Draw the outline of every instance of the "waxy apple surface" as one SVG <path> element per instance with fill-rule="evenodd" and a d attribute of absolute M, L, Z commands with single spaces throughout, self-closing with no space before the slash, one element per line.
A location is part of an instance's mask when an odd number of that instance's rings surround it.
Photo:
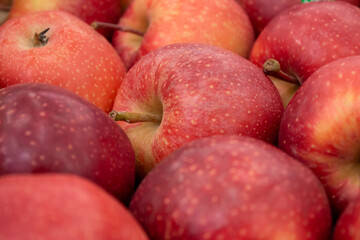
<path fill-rule="evenodd" d="M 128 138 L 120 127 L 101 110 L 84 99 L 62 88 L 48 84 L 30 83 L 28 84 L 19 84 L 1 89 L 0 94 L 0 175 L 15 173 L 63 172 L 77 174 L 88 178 L 97 183 L 109 192 L 124 202 L 128 202 L 134 190 L 135 168 L 135 158 L 134 151 Z"/>
<path fill-rule="evenodd" d="M 126 132 L 134 147 L 137 160 L 137 172 L 140 176 L 144 175 L 166 156 L 177 148 L 190 141 L 207 136 L 223 134 L 234 134 L 250 136 L 269 142 L 276 143 L 279 125 L 283 110 L 281 99 L 275 87 L 259 68 L 247 60 L 232 52 L 211 45 L 187 43 L 169 45 L 153 51 L 144 57 L 129 70 L 118 92 L 113 110 L 120 112 L 133 112 L 158 116 L 158 120 L 151 122 L 128 123 L 124 122 L 118 122 Z"/>
<path fill-rule="evenodd" d="M 70 14 L 62 11 L 43 11 L 28 14 L 22 17 L 9 19 L 0 29 L 0 88 L 15 84 L 29 82 L 43 82 L 63 87 L 85 98 L 106 112 L 110 111 L 118 89 L 126 71 L 120 58 L 110 43 L 87 24 Z M 47 32 L 35 38 L 35 33 L 39 34 L 49 28 Z"/>
<path fill-rule="evenodd" d="M 248 15 L 252 23 L 257 34 L 259 34 L 269 22 L 283 11 L 297 4 L 301 4 L 301 0 L 236 0 L 244 9 Z M 353 4 L 359 6 L 360 2 L 359 0 L 338 0 Z"/>
<path fill-rule="evenodd" d="M 42 174 L 36 175 L 20 174 L 0 176 L 0 238 L 6 240 L 31 239 L 63 240 L 147 240 L 146 234 L 128 210 L 115 199 L 101 188 L 93 183 L 83 178 L 74 175 L 58 174 Z"/>
<path fill-rule="evenodd" d="M 170 1 L 166 0 L 134 0 L 130 4 L 120 20 L 119 25 L 137 30 L 144 33 L 143 37 L 134 34 L 120 31 L 114 33 L 112 42 L 114 46 L 123 60 L 127 69 L 131 66 L 139 59 L 151 51 L 163 46 L 175 43 L 188 42 L 194 42 L 210 44 L 232 51 L 244 57 L 248 57 L 252 45 L 254 40 L 254 32 L 250 21 L 244 10 L 234 0 L 219 0 L 215 1 L 201 0 L 174 0 Z"/>
<path fill-rule="evenodd" d="M 178 240 L 186 239 L 190 240 L 207 239 L 251 239 L 268 240 L 272 239 L 313 240 L 322 240 L 329 239 L 331 228 L 331 213 L 329 203 L 323 187 L 311 170 L 275 147 L 253 138 L 234 136 L 215 136 L 195 141 L 177 150 L 171 154 L 160 163 L 145 177 L 137 189 L 130 203 L 130 210 L 142 225 L 152 240 L 163 240 L 167 239 Z"/>
<path fill-rule="evenodd" d="M 303 4 L 299 4 L 288 9 L 283 12 L 266 26 L 255 42 L 250 56 L 250 60 L 261 68 L 267 59 L 275 59 L 280 62 L 281 68 L 284 72 L 294 77 L 301 84 L 316 70 L 327 63 L 343 57 L 360 54 L 360 9 L 353 5 L 339 1 L 326 1 L 324 2 L 314 2 Z"/>
<path fill-rule="evenodd" d="M 337 60 L 322 67 L 312 75 L 299 89 L 285 110 L 281 123 L 279 138 L 279 147 L 295 158 L 309 166 L 322 181 L 332 202 L 335 212 L 340 213 L 359 193 L 360 174 L 359 161 L 360 123 L 359 107 L 360 103 L 360 56 L 354 56 Z"/>

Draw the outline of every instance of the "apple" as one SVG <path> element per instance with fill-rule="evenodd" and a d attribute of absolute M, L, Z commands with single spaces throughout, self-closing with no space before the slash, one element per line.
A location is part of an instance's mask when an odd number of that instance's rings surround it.
<path fill-rule="evenodd" d="M 359 229 L 360 227 L 360 196 L 359 196 L 351 202 L 345 209 L 343 213 L 341 215 L 335 226 L 333 237 L 332 239 L 335 240 L 358 240 L 360 235 Z"/>
<path fill-rule="evenodd" d="M 148 239 L 144 231 L 128 210 L 114 198 L 97 185 L 83 178 L 74 175 L 60 174 L 43 174 L 37 175 L 18 174 L 14 175 L 0 176 L 0 238 L 12 240 L 29 239 L 64 240 L 146 240 Z"/>
<path fill-rule="evenodd" d="M 112 39 L 113 45 L 123 60 L 128 69 L 139 59 L 151 51 L 163 46 L 174 43 L 187 42 L 194 42 L 210 44 L 232 51 L 244 57 L 248 56 L 254 40 L 254 32 L 250 21 L 244 10 L 233 0 L 219 0 L 215 1 L 201 0 L 174 0 L 170 1 L 164 0 L 155 1 L 151 0 L 132 0 L 127 9 L 120 19 L 118 24 L 123 27 L 128 28 L 142 32 L 142 34 L 136 34 L 120 31 L 115 32 Z"/>
<path fill-rule="evenodd" d="M 244 9 L 248 15 L 253 25 L 255 31 L 258 35 L 271 20 L 278 15 L 283 11 L 297 4 L 301 4 L 301 0 L 280 0 L 282 1 L 276 0 L 236 0 Z M 360 3 L 359 0 L 338 0 L 353 4 L 359 7 Z M 315 1 L 317 0 L 312 0 Z"/>
<path fill-rule="evenodd" d="M 360 126 L 359 122 L 360 116 L 358 109 L 360 105 L 360 74 L 359 70 L 360 56 L 354 56 L 340 59 L 323 66 L 310 76 L 298 90 L 286 108 L 281 123 L 279 137 L 279 147 L 292 156 L 310 167 L 323 183 L 331 200 L 334 211 L 337 215 L 359 194 L 359 177 L 360 169 L 358 163 L 359 153 L 358 149 Z"/>
<path fill-rule="evenodd" d="M 332 224 L 330 206 L 325 192 L 320 182 L 309 169 L 275 147 L 253 138 L 237 136 L 214 136 L 194 141 L 176 150 L 155 167 L 142 181 L 134 194 L 130 204 L 130 210 L 146 231 L 152 240 L 163 240 L 167 239 L 176 240 L 186 239 L 190 240 L 205 239 L 263 239 L 322 240 L 329 239 Z"/>
<path fill-rule="evenodd" d="M 149 53 L 138 61 L 128 72 L 118 92 L 111 115 L 125 131 L 129 137 L 135 150 L 137 175 L 141 178 L 147 174 L 157 163 L 177 148 L 188 142 L 207 136 L 223 134 L 235 134 L 249 136 L 273 143 L 277 141 L 278 129 L 283 110 L 281 99 L 275 87 L 259 68 L 244 58 L 230 51 L 206 44 L 186 43 L 179 43 L 162 47 Z"/>
<path fill-rule="evenodd" d="M 128 138 L 122 129 L 106 114 L 88 101 L 69 91 L 60 87 L 42 83 L 26 83 L 7 87 L 0 90 L 0 175 L 18 173 L 63 172 L 77 174 L 90 179 L 97 183 L 124 203 L 128 203 L 134 190 L 135 172 L 135 158 L 134 151 Z"/>
<path fill-rule="evenodd" d="M 0 88 L 20 83 L 33 82 L 43 82 L 63 87 L 85 98 L 107 113 L 111 110 L 115 97 L 126 71 L 121 59 L 110 43 L 87 24 L 70 14 L 63 11 L 55 10 L 53 11 L 42 11 L 28 14 L 22 17 L 9 19 L 0 29 Z"/>
<path fill-rule="evenodd" d="M 360 54 L 360 44 L 359 40 L 360 32 L 360 9 L 352 4 L 339 1 L 327 1 L 323 2 L 312 2 L 304 4 L 298 4 L 284 11 L 277 17 L 272 20 L 263 30 L 255 42 L 249 58 L 252 62 L 261 67 L 270 59 L 274 59 L 278 61 L 281 67 L 280 70 L 286 75 L 285 80 L 292 82 L 296 82 L 300 85 L 316 70 L 327 63 L 343 57 Z M 269 71 L 267 74 L 272 75 Z"/>
<path fill-rule="evenodd" d="M 123 10 L 123 4 L 124 0 L 57 0 L 13 0 L 13 2 L 9 14 L 9 18 L 12 18 L 22 16 L 32 12 L 48 10 L 62 10 L 72 14 L 77 17 L 89 24 L 95 21 L 103 21 L 113 23 L 117 23 L 120 17 Z M 113 32 L 107 31 L 101 30 L 100 32 L 109 38 Z"/>

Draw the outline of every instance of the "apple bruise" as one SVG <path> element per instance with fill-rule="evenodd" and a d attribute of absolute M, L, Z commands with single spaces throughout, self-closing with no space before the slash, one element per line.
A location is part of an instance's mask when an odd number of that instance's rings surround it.
<path fill-rule="evenodd" d="M 331 63 L 321 68 L 312 75 L 302 86 L 289 104 L 284 114 L 280 129 L 279 140 L 279 147 L 294 157 L 308 165 L 316 174 L 324 184 L 336 214 L 340 213 L 360 192 L 360 183 L 359 172 L 360 168 L 359 157 L 360 153 L 358 145 L 360 141 L 358 108 L 360 104 L 359 92 L 360 86 L 358 81 L 360 57 L 348 57 Z"/>

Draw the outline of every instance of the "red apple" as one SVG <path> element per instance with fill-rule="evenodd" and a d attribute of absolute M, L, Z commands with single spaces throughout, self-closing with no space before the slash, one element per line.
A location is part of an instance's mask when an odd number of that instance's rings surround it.
<path fill-rule="evenodd" d="M 122 0 L 57 0 L 13 0 L 12 6 L 9 14 L 9 18 L 12 18 L 22 16 L 32 12 L 48 10 L 62 10 L 70 13 L 81 19 L 89 24 L 95 21 L 102 21 L 112 23 L 117 23 L 120 17 L 123 10 Z M 101 33 L 105 34 L 106 36 L 110 37 L 111 32 L 101 30 Z"/>
<path fill-rule="evenodd" d="M 23 239 L 32 240 L 38 239 L 55 240 L 146 240 L 148 239 L 143 230 L 128 210 L 102 189 L 91 182 L 77 176 L 57 174 L 27 175 L 10 175 L 0 177 L 0 239 L 17 240 Z"/>
<path fill-rule="evenodd" d="M 254 45 L 250 56 L 250 60 L 261 68 L 268 59 L 275 59 L 280 63 L 282 71 L 295 81 L 301 84 L 317 69 L 327 63 L 343 57 L 360 54 L 360 44 L 359 40 L 360 32 L 360 9 L 353 5 L 339 1 L 326 1 L 324 2 L 314 2 L 303 4 L 298 4 L 286 10 L 268 24 L 259 36 Z"/>
<path fill-rule="evenodd" d="M 85 98 L 107 112 L 111 110 L 116 93 L 126 72 L 123 64 L 117 53 L 108 41 L 94 30 L 87 24 L 72 15 L 62 11 L 43 11 L 28 14 L 22 17 L 10 19 L 0 28 L 0 88 L 15 84 L 29 82 L 38 82 L 49 83 L 66 88 Z"/>
<path fill-rule="evenodd" d="M 360 233 L 359 228 L 360 230 L 360 197 L 359 195 L 356 199 L 349 204 L 341 215 L 335 226 L 333 237 L 332 239 L 335 240 L 359 240 Z"/>
<path fill-rule="evenodd" d="M 360 139 L 360 115 L 358 110 L 360 106 L 360 73 L 359 69 L 360 61 L 360 55 L 337 60 L 322 67 L 310 76 L 297 92 L 286 108 L 282 119 L 279 137 L 279 147 L 295 158 L 309 166 L 322 181 L 332 202 L 335 212 L 339 213 L 359 194 L 360 170 L 358 162 L 359 153 L 358 146 Z"/>
<path fill-rule="evenodd" d="M 156 164 L 177 148 L 193 140 L 207 136 L 223 134 L 234 134 L 250 136 L 272 142 L 277 141 L 278 128 L 283 109 L 279 94 L 274 86 L 261 70 L 247 60 L 232 52 L 210 45 L 190 43 L 180 43 L 166 46 L 151 52 L 134 65 L 127 74 L 120 88 L 114 104 L 113 110 L 118 112 L 111 112 L 113 118 L 130 122 L 119 122 L 120 126 L 125 130 L 131 141 L 135 150 L 137 165 L 137 174 L 141 177 L 151 170 Z"/>
<path fill-rule="evenodd" d="M 244 10 L 233 0 L 219 0 L 215 1 L 201 0 L 174 0 L 170 1 L 166 0 L 155 1 L 151 0 L 133 0 L 119 21 L 119 25 L 142 32 L 143 36 L 136 35 L 132 33 L 118 31 L 114 33 L 112 42 L 114 46 L 123 60 L 127 69 L 131 66 L 140 58 L 151 51 L 163 46 L 174 43 L 187 42 L 197 42 L 210 44 L 230 50 L 242 56 L 247 57 L 249 53 L 254 40 L 254 35 L 250 20 Z"/>
<path fill-rule="evenodd" d="M 257 34 L 259 34 L 269 22 L 283 11 L 297 4 L 301 4 L 301 0 L 243 0 L 236 0 L 244 9 L 248 15 L 252 23 Z M 341 1 L 348 2 L 357 6 L 360 5 L 360 0 L 338 0 Z"/>
<path fill-rule="evenodd" d="M 152 240 L 179 240 L 186 239 L 190 240 L 207 239 L 211 240 L 222 239 L 254 239 L 263 240 L 267 239 L 318 240 L 329 239 L 331 227 L 331 213 L 328 200 L 322 185 L 309 169 L 275 147 L 255 139 L 237 136 L 215 136 L 195 141 L 175 151 L 149 173 L 138 187 L 130 203 L 130 210 L 142 225 Z"/>
<path fill-rule="evenodd" d="M 122 129 L 97 107 L 73 93 L 59 87 L 48 84 L 32 83 L 27 84 L 19 84 L 1 89 L 0 94 L 0 175 L 14 173 L 28 173 L 63 172 L 77 174 L 88 178 L 97 183 L 126 204 L 134 191 L 135 167 L 135 160 L 134 151 L 128 138 Z"/>

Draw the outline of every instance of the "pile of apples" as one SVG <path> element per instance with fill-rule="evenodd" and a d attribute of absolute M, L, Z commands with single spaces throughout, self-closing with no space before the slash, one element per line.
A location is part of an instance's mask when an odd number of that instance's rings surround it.
<path fill-rule="evenodd" d="M 0 0 L 0 239 L 23 240 L 245 240 L 360 240 L 360 49 L 360 0 L 315 1 L 307 0 L 64 0 Z"/>

